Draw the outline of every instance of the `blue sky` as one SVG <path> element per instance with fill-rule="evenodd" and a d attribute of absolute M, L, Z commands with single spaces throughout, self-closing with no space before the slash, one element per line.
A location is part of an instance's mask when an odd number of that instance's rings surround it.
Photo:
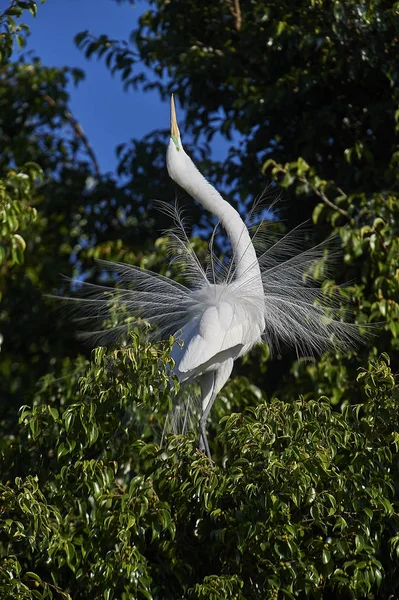
<path fill-rule="evenodd" d="M 71 111 L 83 127 L 93 147 L 103 172 L 114 170 L 117 163 L 115 152 L 116 145 L 132 138 L 140 138 L 154 129 L 163 128 L 169 123 L 169 106 L 161 100 L 156 92 L 142 92 L 131 90 L 125 92 L 118 76 L 112 77 L 103 60 L 92 59 L 88 61 L 74 43 L 74 36 L 81 31 L 87 29 L 94 35 L 105 33 L 115 39 L 128 40 L 130 32 L 135 28 L 139 17 L 149 7 L 146 1 L 138 1 L 134 7 L 127 3 L 118 4 L 112 0 L 48 0 L 43 4 L 39 4 L 36 18 L 23 18 L 23 22 L 27 22 L 31 29 L 27 50 L 31 50 L 48 66 L 63 66 L 80 67 L 86 72 L 86 78 L 76 88 L 71 84 L 70 88 L 71 100 Z M 227 143 L 218 136 L 213 143 L 213 154 L 218 158 L 222 158 L 227 148 Z M 0 0 L 0 7 L 8 2 Z"/>

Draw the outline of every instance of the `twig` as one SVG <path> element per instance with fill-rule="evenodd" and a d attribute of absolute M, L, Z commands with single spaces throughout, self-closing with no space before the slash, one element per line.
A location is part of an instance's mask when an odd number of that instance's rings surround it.
<path fill-rule="evenodd" d="M 342 209 L 331 201 L 328 198 L 322 190 L 320 190 L 310 183 L 306 178 L 302 177 L 297 177 L 298 180 L 303 183 L 308 185 L 317 196 L 326 204 L 331 208 L 337 211 L 342 215 L 346 217 L 353 224 L 353 220 L 348 212 Z M 347 196 L 341 191 L 343 190 L 339 190 L 342 195 Z"/>
<path fill-rule="evenodd" d="M 230 11 L 235 20 L 235 26 L 237 31 L 241 31 L 242 21 L 242 16 L 241 11 L 240 4 L 239 0 L 234 0 L 234 6 L 233 4 L 233 0 L 226 0 L 227 4 L 229 5 Z"/>
<path fill-rule="evenodd" d="M 96 174 L 99 179 L 101 178 L 101 170 L 93 149 L 79 122 L 76 119 L 69 111 L 65 111 L 65 117 L 71 125 L 77 137 L 80 138 L 84 145 L 88 154 L 92 161 L 94 168 Z M 56 101 L 46 93 L 43 97 L 50 105 L 56 107 L 57 105 Z"/>
<path fill-rule="evenodd" d="M 68 600 L 72 600 L 72 599 L 69 593 L 65 592 L 59 587 L 52 583 L 42 580 L 41 581 L 42 586 L 44 589 L 46 585 L 47 586 L 53 589 L 59 594 Z M 27 578 L 31 581 L 37 582 L 36 581 L 36 579 L 31 579 L 28 574 Z"/>
<path fill-rule="evenodd" d="M 323 190 L 320 190 L 316 187 L 305 177 L 295 176 L 297 180 L 306 185 L 310 187 L 315 194 L 327 205 L 331 208 L 335 210 L 348 219 L 350 223 L 354 223 L 354 221 L 347 211 L 344 210 L 328 199 Z M 284 168 L 279 165 L 273 160 L 274 168 L 279 172 L 286 174 L 288 173 L 288 170 Z M 340 187 L 336 187 L 337 191 L 344 197 L 346 198 L 347 196 Z"/>
<path fill-rule="evenodd" d="M 42 582 L 46 585 L 52 588 L 59 594 L 66 598 L 68 600 L 72 600 L 70 594 L 66 592 L 65 593 L 62 589 L 55 585 L 51 583 L 47 582 Z"/>
<path fill-rule="evenodd" d="M 16 1 L 17 0 L 11 0 L 9 6 L 1 13 L 0 14 L 0 25 L 2 20 L 6 15 L 7 15 L 8 11 L 12 8 Z"/>

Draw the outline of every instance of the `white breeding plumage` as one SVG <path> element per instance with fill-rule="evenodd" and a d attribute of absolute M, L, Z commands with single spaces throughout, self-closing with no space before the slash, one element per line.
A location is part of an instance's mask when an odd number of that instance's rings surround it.
<path fill-rule="evenodd" d="M 199 426 L 200 432 L 199 449 L 210 455 L 206 434 L 206 422 L 210 411 L 217 395 L 230 376 L 235 360 L 249 351 L 253 345 L 260 342 L 265 327 L 264 304 L 264 293 L 260 268 L 254 247 L 248 231 L 238 212 L 206 181 L 185 152 L 181 140 L 176 118 L 173 96 L 171 102 L 171 137 L 167 152 L 167 167 L 170 177 L 206 208 L 216 216 L 230 239 L 235 261 L 235 276 L 233 282 L 211 283 L 205 279 L 203 286 L 191 292 L 192 306 L 181 332 L 176 333 L 183 343 L 175 343 L 171 355 L 175 362 L 175 372 L 181 382 L 196 380 L 200 383 L 202 398 L 202 413 Z"/>
<path fill-rule="evenodd" d="M 171 137 L 167 152 L 167 167 L 170 177 L 217 218 L 229 237 L 233 254 L 230 266 L 224 267 L 211 252 L 210 261 L 213 277 L 209 277 L 193 251 L 179 216 L 170 208 L 165 210 L 174 214 L 179 230 L 170 233 L 173 254 L 183 261 L 189 288 L 166 277 L 127 264 L 100 262 L 105 268 L 118 273 L 120 287 L 116 289 L 88 284 L 82 285 L 91 297 L 78 301 L 86 303 L 88 317 L 97 319 L 100 323 L 108 315 L 110 305 L 123 307 L 123 314 L 135 318 L 141 317 L 150 323 L 158 337 L 173 334 L 177 339 L 172 350 L 175 374 L 182 383 L 196 381 L 201 386 L 202 410 L 199 426 L 200 434 L 199 449 L 210 456 L 206 433 L 206 422 L 217 395 L 231 374 L 234 361 L 248 352 L 254 345 L 263 341 L 268 344 L 271 351 L 278 349 L 281 343 L 295 348 L 298 354 L 319 352 L 328 348 L 349 347 L 359 336 L 358 327 L 333 318 L 333 312 L 339 305 L 336 291 L 325 298 L 320 288 L 315 287 L 309 271 L 316 261 L 323 257 L 325 244 L 302 252 L 298 250 L 297 231 L 293 231 L 271 245 L 257 239 L 261 251 L 258 256 L 247 227 L 236 210 L 206 181 L 184 150 L 177 124 L 173 96 L 171 102 Z M 126 330 L 126 323 L 111 330 L 113 336 L 120 337 Z M 215 277 L 215 261 L 220 275 Z M 256 236 L 262 235 L 259 226 Z"/>

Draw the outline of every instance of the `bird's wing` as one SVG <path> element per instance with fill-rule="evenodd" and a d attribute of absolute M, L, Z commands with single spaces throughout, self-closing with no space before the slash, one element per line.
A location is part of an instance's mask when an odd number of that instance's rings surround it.
<path fill-rule="evenodd" d="M 107 272 L 110 280 L 115 279 L 112 275 L 117 274 L 118 287 L 112 287 L 84 282 L 77 282 L 79 296 L 63 297 L 62 300 L 70 305 L 72 310 L 76 306 L 76 313 L 79 321 L 84 323 L 87 333 L 83 336 L 100 343 L 111 343 L 118 342 L 135 326 L 144 325 L 147 321 L 153 328 L 152 337 L 163 338 L 167 337 L 184 326 L 187 321 L 187 315 L 192 303 L 191 292 L 187 287 L 165 276 L 131 265 L 100 260 L 97 261 L 103 270 Z"/>
<path fill-rule="evenodd" d="M 222 352 L 235 347 L 241 348 L 247 342 L 250 323 L 243 310 L 233 306 L 227 302 L 221 302 L 214 306 L 206 308 L 203 313 L 184 327 L 178 337 L 183 342 L 183 346 L 176 344 L 172 352 L 172 356 L 175 361 L 177 370 L 182 374 L 200 370 L 201 365 L 205 364 Z"/>

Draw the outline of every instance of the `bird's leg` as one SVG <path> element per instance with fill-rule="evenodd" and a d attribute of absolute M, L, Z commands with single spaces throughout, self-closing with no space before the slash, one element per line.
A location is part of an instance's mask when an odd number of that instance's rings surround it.
<path fill-rule="evenodd" d="M 198 443 L 198 449 L 201 453 L 206 454 L 209 458 L 209 446 L 207 441 L 206 432 L 207 431 L 202 431 L 201 424 L 200 422 L 200 435 Z"/>
<path fill-rule="evenodd" d="M 207 420 L 211 409 L 216 397 L 216 394 L 212 394 L 212 396 L 206 407 L 206 408 L 201 417 L 199 425 L 200 436 L 199 445 L 198 447 L 200 451 L 206 454 L 211 459 L 211 455 L 210 450 L 207 438 L 206 429 Z"/>
<path fill-rule="evenodd" d="M 201 387 L 202 399 L 202 413 L 199 424 L 200 437 L 198 447 L 199 450 L 211 458 L 211 455 L 207 438 L 206 429 L 207 420 L 217 395 L 226 382 L 232 371 L 234 359 L 229 357 L 217 371 L 203 374 L 199 382 Z"/>
<path fill-rule="evenodd" d="M 210 410 L 216 396 L 214 394 L 214 373 L 210 372 L 202 375 L 199 384 L 200 382 L 202 401 L 202 412 L 199 424 L 199 431 L 200 435 L 198 445 L 199 451 L 205 454 L 211 459 L 211 456 L 206 433 L 206 425 Z"/>

